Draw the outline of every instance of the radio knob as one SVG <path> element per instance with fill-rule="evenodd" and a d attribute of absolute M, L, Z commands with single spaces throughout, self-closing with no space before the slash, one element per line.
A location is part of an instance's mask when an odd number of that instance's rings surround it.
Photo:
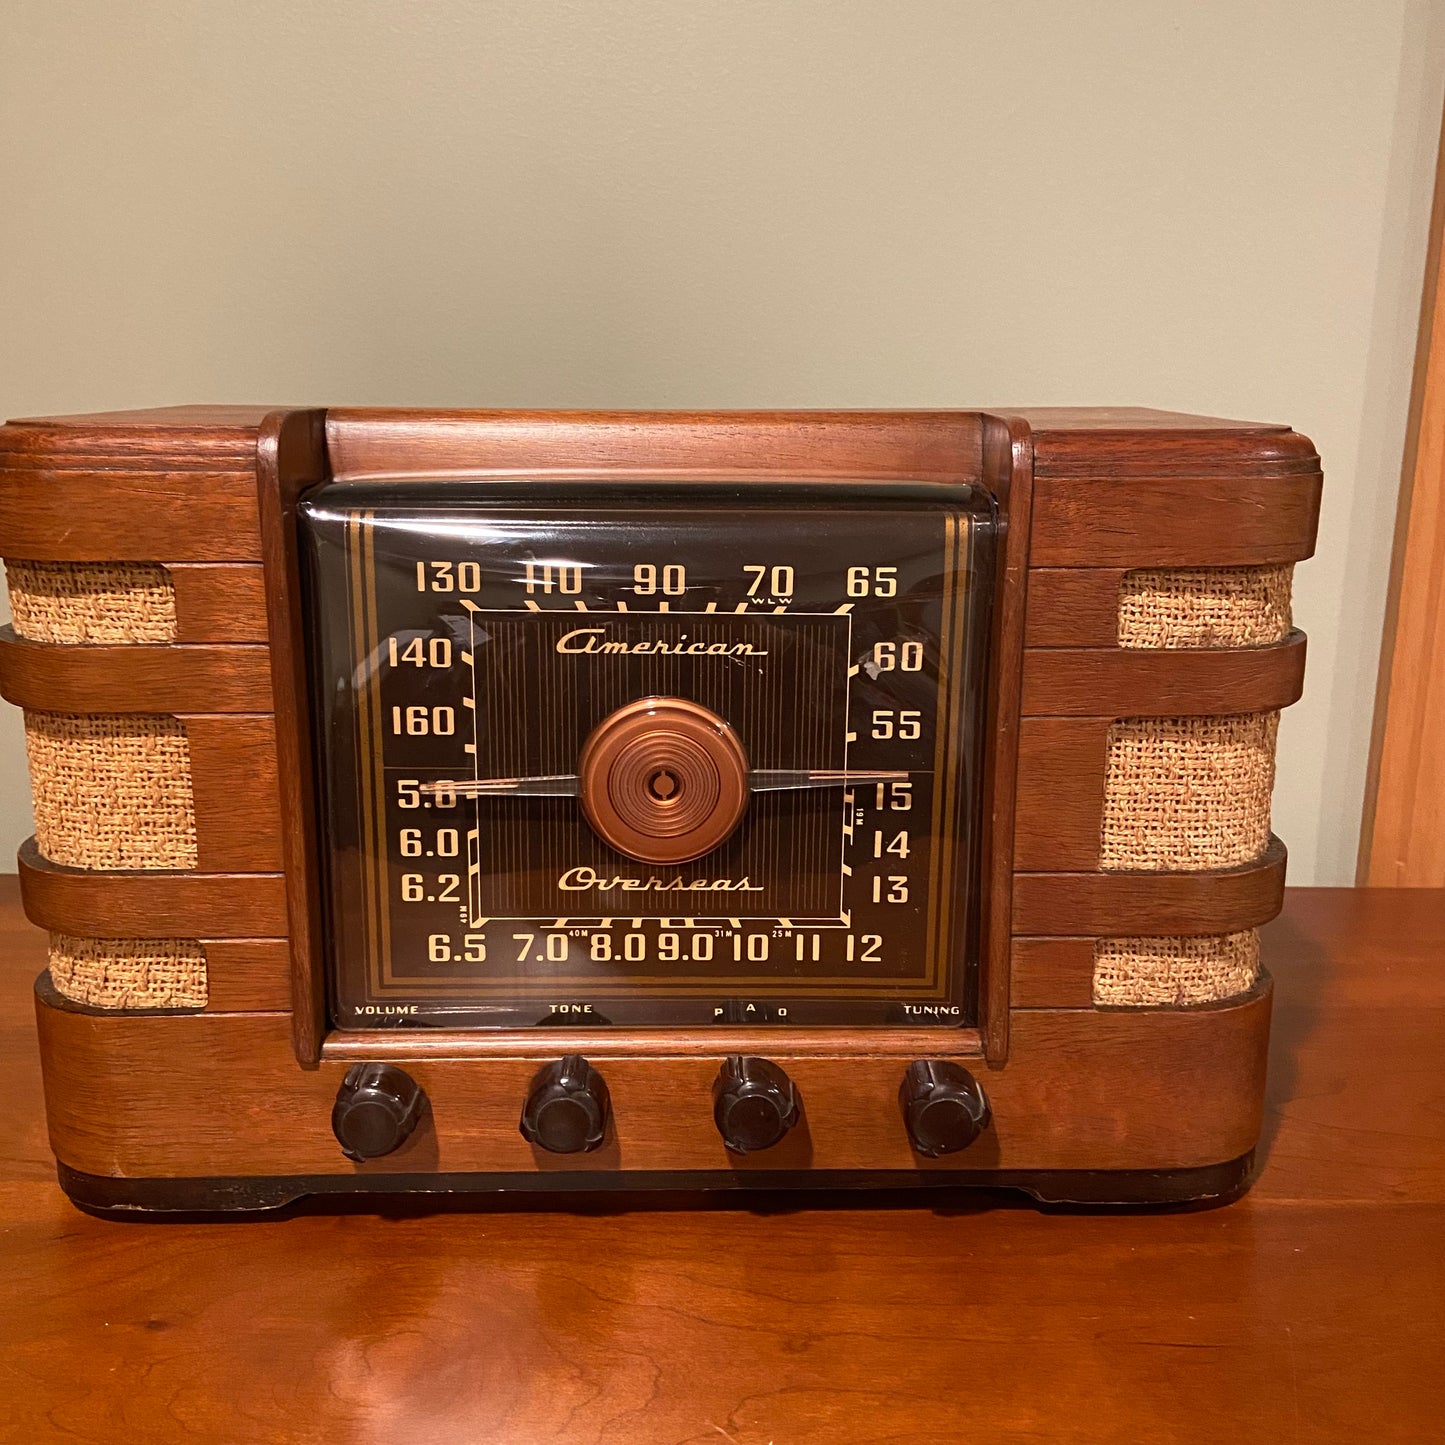
<path fill-rule="evenodd" d="M 413 1078 L 400 1068 L 384 1063 L 363 1063 L 350 1066 L 338 1091 L 331 1116 L 332 1129 L 346 1156 L 357 1162 L 386 1155 L 399 1148 L 411 1134 L 426 1104 L 426 1094 Z"/>
<path fill-rule="evenodd" d="M 911 1063 L 905 1073 L 899 1094 L 905 1122 L 914 1150 L 925 1157 L 934 1157 L 960 1151 L 968 1147 L 991 1123 L 991 1110 L 983 1089 L 969 1072 L 959 1065 L 945 1060 L 924 1060 Z"/>
<path fill-rule="evenodd" d="M 731 1056 L 724 1061 L 714 1084 L 714 1117 L 717 1128 L 728 1148 L 737 1153 L 757 1152 L 772 1147 L 797 1123 L 798 1103 L 795 1087 L 783 1069 L 766 1059 L 750 1056 Z"/>
<path fill-rule="evenodd" d="M 593 1151 L 603 1142 L 610 1113 L 609 1091 L 601 1074 L 580 1055 L 570 1055 L 543 1068 L 534 1078 L 521 1116 L 520 1131 L 529 1142 L 553 1153 L 573 1153 Z"/>

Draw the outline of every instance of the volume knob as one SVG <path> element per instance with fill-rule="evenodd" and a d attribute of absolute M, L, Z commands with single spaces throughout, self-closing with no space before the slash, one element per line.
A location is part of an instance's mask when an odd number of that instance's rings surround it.
<path fill-rule="evenodd" d="M 426 1104 L 426 1094 L 408 1073 L 392 1065 L 381 1063 L 363 1063 L 350 1066 L 338 1091 L 331 1115 L 332 1129 L 346 1156 L 357 1162 L 386 1155 L 399 1148 L 412 1133 Z"/>
<path fill-rule="evenodd" d="M 731 1056 L 724 1061 L 714 1084 L 714 1117 L 717 1128 L 728 1148 L 738 1154 L 766 1150 L 779 1142 L 798 1120 L 798 1102 L 795 1087 L 783 1069 L 766 1059 L 750 1056 Z"/>
<path fill-rule="evenodd" d="M 609 1092 L 601 1074 L 580 1055 L 570 1055 L 543 1068 L 533 1079 L 520 1122 L 520 1131 L 529 1142 L 553 1153 L 589 1152 L 600 1146 L 605 1135 L 610 1111 Z"/>
<path fill-rule="evenodd" d="M 904 1074 L 899 1096 L 909 1137 L 916 1152 L 926 1157 L 935 1157 L 964 1150 L 987 1128 L 991 1120 L 991 1110 L 984 1091 L 971 1074 L 961 1066 L 946 1060 L 926 1060 L 912 1062 Z"/>

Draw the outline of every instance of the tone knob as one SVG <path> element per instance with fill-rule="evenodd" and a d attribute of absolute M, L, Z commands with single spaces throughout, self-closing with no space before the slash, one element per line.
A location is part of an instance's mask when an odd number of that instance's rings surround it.
<path fill-rule="evenodd" d="M 570 1055 L 545 1067 L 534 1077 L 521 1117 L 520 1131 L 528 1141 L 554 1153 L 588 1152 L 600 1146 L 605 1136 L 610 1110 L 609 1092 L 601 1074 L 580 1055 Z"/>
<path fill-rule="evenodd" d="M 901 1084 L 899 1096 L 909 1137 L 916 1152 L 926 1157 L 935 1157 L 960 1151 L 970 1145 L 991 1123 L 991 1110 L 983 1089 L 969 1072 L 960 1065 L 944 1060 L 925 1060 L 910 1063 Z"/>
<path fill-rule="evenodd" d="M 750 1056 L 731 1056 L 724 1061 L 714 1084 L 714 1116 L 716 1125 L 727 1147 L 738 1154 L 764 1150 L 778 1143 L 798 1120 L 798 1102 L 795 1087 L 783 1069 L 766 1059 Z"/>
<path fill-rule="evenodd" d="M 399 1148 L 412 1133 L 426 1104 L 426 1094 L 408 1073 L 392 1065 L 381 1063 L 363 1063 L 350 1066 L 336 1096 L 331 1119 L 333 1132 L 347 1157 L 357 1162 L 386 1155 Z"/>

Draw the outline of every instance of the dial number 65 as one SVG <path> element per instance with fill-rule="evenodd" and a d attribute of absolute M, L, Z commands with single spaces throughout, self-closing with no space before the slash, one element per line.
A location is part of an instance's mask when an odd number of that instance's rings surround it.
<path fill-rule="evenodd" d="M 881 566 L 874 568 L 855 566 L 847 569 L 846 590 L 848 597 L 862 597 L 872 595 L 880 597 L 892 597 L 897 595 L 897 566 Z"/>

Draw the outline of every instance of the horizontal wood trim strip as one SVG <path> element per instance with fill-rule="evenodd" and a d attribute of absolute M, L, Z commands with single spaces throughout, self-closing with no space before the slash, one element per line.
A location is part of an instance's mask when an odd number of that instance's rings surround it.
<path fill-rule="evenodd" d="M 238 643 L 262 644 L 268 641 L 263 566 L 250 564 L 170 563 L 168 567 L 175 595 L 178 643 Z"/>
<path fill-rule="evenodd" d="M 1021 721 L 1017 778 L 1014 865 L 1018 872 L 1084 872 L 1096 869 L 1099 862 L 1110 718 L 1025 718 Z"/>
<path fill-rule="evenodd" d="M 111 465 L 128 469 L 180 469 L 190 465 L 210 468 L 254 464 L 257 430 L 272 407 L 210 405 L 144 409 L 54 417 L 16 419 L 0 428 L 0 466 L 23 465 L 51 467 L 75 464 L 93 468 Z"/>
<path fill-rule="evenodd" d="M 267 873 L 283 871 L 280 799 L 274 719 L 268 715 L 248 714 L 181 715 L 189 738 L 199 871 L 211 873 Z"/>
<path fill-rule="evenodd" d="M 1024 716 L 1188 716 L 1270 711 L 1290 705 L 1302 694 L 1307 638 L 1295 629 L 1280 643 L 1259 648 L 1154 650 L 1136 649 L 1028 649 L 1024 656 L 1021 709 Z"/>
<path fill-rule="evenodd" d="M 1035 479 L 1030 561 L 1032 567 L 1123 567 L 1263 565 L 1301 560 L 1313 554 L 1322 481 L 1318 471 L 1276 478 L 1242 477 L 1099 479 L 1040 477 Z"/>
<path fill-rule="evenodd" d="M 218 712 L 269 713 L 273 707 L 269 653 L 265 646 L 228 644 L 79 646 L 30 642 L 15 638 L 12 628 L 0 628 L 0 694 L 12 703 L 32 709 L 65 713 L 181 713 Z"/>
<path fill-rule="evenodd" d="M 1019 1011 L 1006 1064 L 982 1072 L 996 1124 L 967 1151 L 929 1162 L 914 1156 L 899 1117 L 897 1093 L 904 1062 L 900 1058 L 795 1056 L 778 1033 L 768 1055 L 788 1070 L 802 1097 L 803 1123 L 772 1151 L 741 1157 L 727 1155 L 712 1122 L 711 1086 L 724 1053 L 720 1046 L 691 1057 L 606 1059 L 600 1066 L 612 1094 L 614 1125 L 604 1146 L 585 1160 L 587 1169 L 818 1169 L 1169 1168 L 1220 1162 L 1246 1153 L 1257 1137 L 1270 1003 L 1268 985 L 1234 1005 L 1176 1012 Z M 516 1129 L 520 1108 L 538 1063 L 574 1050 L 571 1030 L 533 1030 L 521 1055 L 505 1058 L 411 1060 L 407 1064 L 432 1106 L 413 1138 L 397 1153 L 356 1167 L 343 1158 L 330 1130 L 330 1109 L 349 1060 L 324 1058 L 314 1071 L 297 1066 L 284 1014 L 95 1017 L 55 1007 L 41 995 L 38 1009 L 52 1141 L 62 1162 L 86 1172 L 137 1177 L 513 1170 L 528 1175 L 576 1168 L 576 1161 L 532 1150 Z M 213 1101 L 231 1094 L 239 1077 L 246 1080 L 245 1108 L 218 1110 Z"/>
<path fill-rule="evenodd" d="M 945 1053 L 953 1059 L 982 1059 L 983 1047 L 979 1029 L 967 1027 L 895 1028 L 860 1031 L 841 1027 L 790 1027 L 783 1036 L 775 1028 L 567 1029 L 567 1052 L 579 1052 L 596 1059 L 627 1058 L 667 1059 L 703 1055 L 759 1054 L 774 1058 L 782 1042 L 789 1058 L 881 1058 L 906 1060 Z M 322 1058 L 349 1060 L 495 1059 L 537 1056 L 540 1045 L 534 1030 L 478 1030 L 432 1028 L 399 1030 L 331 1030 L 323 1040 Z M 551 1036 L 565 1031 L 549 1028 L 540 1053 L 550 1056 Z"/>
<path fill-rule="evenodd" d="M 1011 966 L 1013 1007 L 1027 1009 L 1087 1009 L 1093 1006 L 1092 990 L 1094 938 L 1054 938 L 1016 937 L 1012 943 Z"/>
<path fill-rule="evenodd" d="M 1194 873 L 1016 873 L 1013 890 L 1013 927 L 1015 935 L 1063 936 L 1155 936 L 1221 934 L 1253 928 L 1278 915 L 1282 902 L 1287 851 L 1278 838 L 1273 838 L 1259 862 L 1235 869 Z"/>
<path fill-rule="evenodd" d="M 1117 647 L 1120 587 L 1127 568 L 1034 568 L 1029 572 L 1025 637 L 1025 648 Z"/>
<path fill-rule="evenodd" d="M 1178 417 L 1173 425 L 1111 427 L 1088 421 L 1089 408 L 1078 409 L 1083 424 L 1063 430 L 1040 412 L 1024 411 L 1034 427 L 1036 477 L 1102 478 L 1144 476 L 1280 476 L 1318 471 L 1321 463 L 1313 442 L 1287 427 L 1238 423 L 1233 429 L 1210 418 Z"/>
<path fill-rule="evenodd" d="M 471 412 L 335 409 L 327 413 L 326 430 L 332 473 L 338 480 L 375 476 L 441 476 L 465 474 L 595 474 L 622 471 L 637 475 L 874 476 L 977 479 L 981 474 L 982 428 L 980 413 L 963 411 L 869 412 Z"/>
<path fill-rule="evenodd" d="M 283 881 L 281 874 L 147 873 L 90 872 L 53 866 L 39 855 L 32 837 L 20 847 L 18 859 L 22 899 L 27 917 L 38 926 L 78 937 L 115 938 L 247 938 L 288 934 Z"/>
<path fill-rule="evenodd" d="M 207 958 L 208 996 L 206 1013 L 241 1012 L 284 1012 L 291 1008 L 289 942 L 283 938 L 215 939 L 203 937 L 202 942 Z"/>
<path fill-rule="evenodd" d="M 0 557 L 47 561 L 257 562 L 261 560 L 255 473 L 251 471 L 197 472 L 84 471 L 0 469 Z"/>

